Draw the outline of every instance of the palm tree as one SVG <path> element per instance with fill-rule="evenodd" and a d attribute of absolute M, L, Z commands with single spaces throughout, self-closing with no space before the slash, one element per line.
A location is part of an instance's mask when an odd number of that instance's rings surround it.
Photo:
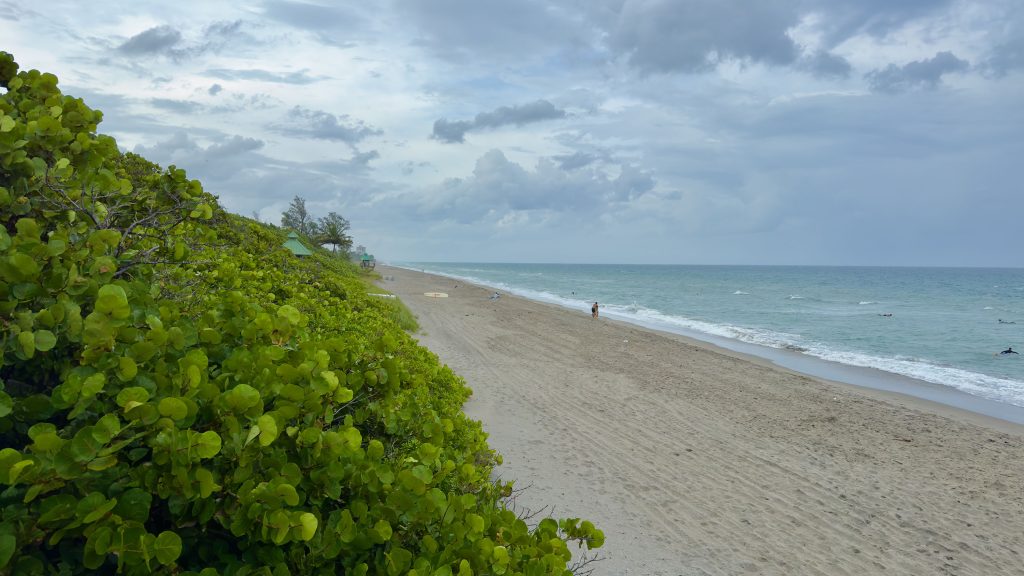
<path fill-rule="evenodd" d="M 317 225 L 316 241 L 321 245 L 328 244 L 332 245 L 334 254 L 340 246 L 346 253 L 353 243 L 351 237 L 346 234 L 350 226 L 349 222 L 344 218 L 334 212 L 330 212 L 326 217 L 320 219 Z"/>

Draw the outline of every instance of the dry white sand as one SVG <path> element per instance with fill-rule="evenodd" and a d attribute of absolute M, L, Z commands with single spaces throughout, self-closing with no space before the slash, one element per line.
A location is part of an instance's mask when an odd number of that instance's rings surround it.
<path fill-rule="evenodd" d="M 483 422 L 492 446 L 505 456 L 499 474 L 527 489 L 517 503 L 528 508 L 554 507 L 553 516 L 590 518 L 608 537 L 594 575 L 761 574 L 799 575 L 938 574 L 977 575 L 1024 574 L 1024 428 L 922 401 L 814 379 L 705 344 L 620 323 L 508 296 L 489 301 L 490 290 L 408 270 L 384 268 L 381 273 L 393 278 L 380 284 L 398 295 L 420 319 L 420 341 L 466 379 L 475 392 L 465 411 Z M 425 292 L 448 292 L 449 298 L 427 298 Z"/>

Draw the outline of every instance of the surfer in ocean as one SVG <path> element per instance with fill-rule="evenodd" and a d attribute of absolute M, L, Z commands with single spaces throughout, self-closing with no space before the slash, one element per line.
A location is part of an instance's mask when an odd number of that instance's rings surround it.
<path fill-rule="evenodd" d="M 999 354 L 1002 355 L 1017 354 L 1019 353 L 1015 351 L 1011 348 L 1013 347 L 1009 347 L 1005 350 L 1000 352 Z"/>

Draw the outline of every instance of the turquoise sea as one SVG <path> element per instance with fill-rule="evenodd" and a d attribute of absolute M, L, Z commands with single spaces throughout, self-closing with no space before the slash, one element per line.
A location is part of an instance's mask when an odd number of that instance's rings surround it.
<path fill-rule="evenodd" d="M 589 314 L 590 305 L 597 300 L 604 316 L 726 344 L 735 343 L 748 352 L 782 353 L 825 364 L 875 369 L 953 389 L 1001 403 L 1024 407 L 1024 359 L 1018 355 L 998 355 L 1009 346 L 1024 352 L 1024 269 L 845 267 L 623 265 L 421 263 L 395 263 L 400 266 L 453 277 Z"/>

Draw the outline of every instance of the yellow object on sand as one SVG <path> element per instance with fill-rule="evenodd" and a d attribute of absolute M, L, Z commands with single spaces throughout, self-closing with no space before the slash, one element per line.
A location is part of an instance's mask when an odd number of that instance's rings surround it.
<path fill-rule="evenodd" d="M 428 297 L 441 298 L 447 298 L 448 294 L 447 293 L 439 292 L 425 292 L 424 295 Z"/>

